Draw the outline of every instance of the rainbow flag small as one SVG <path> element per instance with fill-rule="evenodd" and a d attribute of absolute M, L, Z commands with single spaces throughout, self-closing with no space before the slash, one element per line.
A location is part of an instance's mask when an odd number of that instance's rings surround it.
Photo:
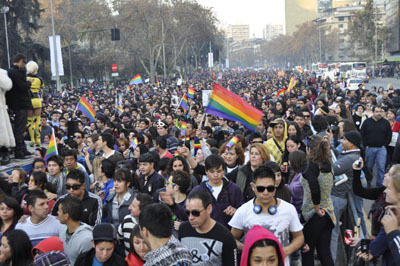
<path fill-rule="evenodd" d="M 124 110 L 121 106 L 117 106 L 116 109 L 116 110 L 120 116 L 124 111 Z"/>
<path fill-rule="evenodd" d="M 213 73 L 212 71 L 212 75 L 215 80 L 216 78 L 214 71 Z"/>
<path fill-rule="evenodd" d="M 244 93 L 244 97 L 246 100 L 250 99 L 250 93 Z"/>
<path fill-rule="evenodd" d="M 174 157 L 176 157 L 180 155 L 179 151 L 177 149 L 174 153 Z"/>
<path fill-rule="evenodd" d="M 277 94 L 275 95 L 279 96 L 284 95 L 284 94 L 287 89 L 288 88 L 282 88 L 281 90 L 277 91 Z"/>
<path fill-rule="evenodd" d="M 184 110 L 184 113 L 186 113 L 188 109 L 188 101 L 187 94 L 185 93 L 182 98 L 180 103 L 180 107 Z"/>
<path fill-rule="evenodd" d="M 159 80 L 157 80 L 157 86 L 159 89 L 160 85 Z"/>
<path fill-rule="evenodd" d="M 134 139 L 131 144 L 131 146 L 134 150 L 138 145 L 138 141 L 137 138 L 134 138 Z"/>
<path fill-rule="evenodd" d="M 143 82 L 141 77 L 140 74 L 138 74 L 134 76 L 129 83 L 129 85 L 142 84 Z"/>
<path fill-rule="evenodd" d="M 93 101 L 96 102 L 96 100 L 93 96 L 91 91 L 89 90 L 88 89 L 89 101 Z"/>
<path fill-rule="evenodd" d="M 47 161 L 50 157 L 54 155 L 58 155 L 57 146 L 56 147 L 55 137 L 55 133 L 53 128 L 49 144 L 47 148 L 46 153 L 44 157 L 44 160 L 47 167 Z"/>
<path fill-rule="evenodd" d="M 263 112 L 252 106 L 239 96 L 216 83 L 214 83 L 212 93 L 209 99 L 209 103 L 206 109 L 206 113 L 210 114 L 230 120 L 235 121 L 242 123 L 245 127 L 254 132 L 256 131 L 259 121 L 261 121 L 263 114 Z"/>
<path fill-rule="evenodd" d="M 302 68 L 300 67 L 298 67 L 297 70 L 299 73 L 303 73 L 304 72 Z"/>
<path fill-rule="evenodd" d="M 186 121 L 182 121 L 181 124 L 180 134 L 183 136 L 187 135 L 186 134 L 187 123 Z"/>
<path fill-rule="evenodd" d="M 189 86 L 188 88 L 188 92 L 187 95 L 189 98 L 194 99 L 195 89 Z"/>
<path fill-rule="evenodd" d="M 251 75 L 251 79 L 254 80 L 254 73 L 252 71 Z"/>
<path fill-rule="evenodd" d="M 96 113 L 88 101 L 82 96 L 79 101 L 76 108 L 82 112 L 91 122 L 95 122 L 95 117 Z"/>
<path fill-rule="evenodd" d="M 292 77 L 289 84 L 288 89 L 288 93 L 290 93 L 292 89 L 296 86 L 297 82 L 297 79 L 294 77 Z"/>
<path fill-rule="evenodd" d="M 231 149 L 236 147 L 237 143 L 239 142 L 239 138 L 236 136 L 234 136 L 234 137 L 230 139 L 230 141 L 226 144 L 226 148 L 227 148 Z"/>

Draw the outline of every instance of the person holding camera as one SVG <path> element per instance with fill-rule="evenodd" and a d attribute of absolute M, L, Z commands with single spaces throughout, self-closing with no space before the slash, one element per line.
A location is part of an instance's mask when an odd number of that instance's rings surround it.
<path fill-rule="evenodd" d="M 392 204 L 385 208 L 386 212 L 381 221 L 382 226 L 379 233 L 375 239 L 370 242 L 367 240 L 361 240 L 360 250 L 356 255 L 365 261 L 369 261 L 375 258 L 382 256 L 383 260 L 383 265 L 390 266 L 398 265 L 398 261 L 400 261 L 400 232 L 399 228 L 400 224 L 400 173 L 397 173 L 390 177 L 389 184 L 385 191 L 387 203 Z"/>

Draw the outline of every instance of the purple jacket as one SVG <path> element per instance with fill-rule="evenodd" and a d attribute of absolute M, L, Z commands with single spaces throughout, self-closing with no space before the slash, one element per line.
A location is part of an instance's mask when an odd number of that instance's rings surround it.
<path fill-rule="evenodd" d="M 304 192 L 303 189 L 302 185 L 300 181 L 302 174 L 300 173 L 294 176 L 291 182 L 287 186 L 292 195 L 292 199 L 291 202 L 295 207 L 298 212 L 302 211 L 301 210 L 303 199 Z"/>
<path fill-rule="evenodd" d="M 212 205 L 213 209 L 211 215 L 212 218 L 223 225 L 230 230 L 232 228 L 228 224 L 232 217 L 225 214 L 224 211 L 229 205 L 237 209 L 244 203 L 244 198 L 239 186 L 223 177 L 223 186 L 221 191 L 219 195 L 218 194 L 218 199 L 215 199 L 208 187 L 207 188 L 206 182 L 203 182 L 199 185 L 193 188 L 192 191 L 201 189 L 211 194 L 212 200 Z"/>

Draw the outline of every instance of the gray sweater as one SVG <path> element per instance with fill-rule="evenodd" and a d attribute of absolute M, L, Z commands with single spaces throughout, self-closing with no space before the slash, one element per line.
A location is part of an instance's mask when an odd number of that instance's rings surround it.
<path fill-rule="evenodd" d="M 347 174 L 348 179 L 347 181 L 337 186 L 333 186 L 331 193 L 331 195 L 342 198 L 346 198 L 348 192 L 352 191 L 353 168 L 352 167 L 353 163 L 360 158 L 360 150 L 356 149 L 358 150 L 344 151 L 338 155 L 336 163 L 334 161 L 333 168 L 334 176 L 338 176 L 343 174 Z"/>
<path fill-rule="evenodd" d="M 63 242 L 64 247 L 64 251 L 69 258 L 72 266 L 74 265 L 76 260 L 79 255 L 90 250 L 92 248 L 92 244 L 91 240 L 93 239 L 92 230 L 92 226 L 82 223 L 75 231 L 72 235 L 67 235 L 67 228 L 65 225 L 61 225 L 59 233 L 60 238 Z"/>

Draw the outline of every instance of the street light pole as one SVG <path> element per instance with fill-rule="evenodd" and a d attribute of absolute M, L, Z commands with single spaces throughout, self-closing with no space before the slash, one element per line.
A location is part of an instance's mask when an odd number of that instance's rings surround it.
<path fill-rule="evenodd" d="M 5 34 L 6 38 L 7 57 L 8 59 L 8 68 L 10 68 L 10 59 L 9 48 L 8 37 L 7 20 L 6 15 L 9 11 L 9 7 L 5 6 L 1 8 L 1 13 L 5 14 L 4 15 Z"/>
<path fill-rule="evenodd" d="M 321 64 L 322 62 L 322 46 L 321 35 L 321 31 L 320 27 L 318 28 L 319 32 L 319 60 Z"/>
<path fill-rule="evenodd" d="M 55 67 L 56 76 L 57 92 L 58 92 L 61 90 L 60 83 L 58 67 L 58 62 L 56 42 L 55 28 L 54 23 L 53 4 L 53 0 L 50 0 L 51 19 L 52 27 L 53 45 L 53 51 Z"/>

